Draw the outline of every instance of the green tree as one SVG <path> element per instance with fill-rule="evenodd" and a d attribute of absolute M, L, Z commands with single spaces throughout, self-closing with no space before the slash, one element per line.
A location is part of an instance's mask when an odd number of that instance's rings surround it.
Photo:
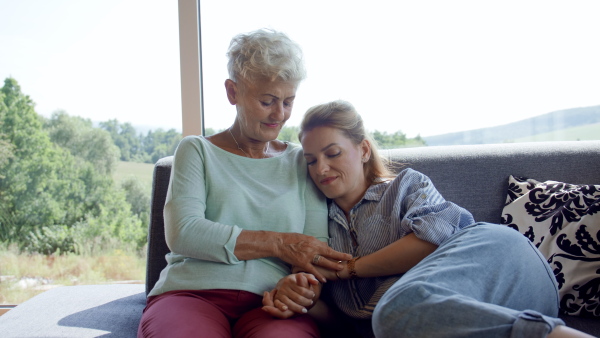
<path fill-rule="evenodd" d="M 121 153 L 119 149 L 113 142 L 110 133 L 104 130 L 93 127 L 91 120 L 78 117 L 69 116 L 65 111 L 58 111 L 53 114 L 51 118 L 45 122 L 45 128 L 50 136 L 51 140 L 56 144 L 70 151 L 72 155 L 92 163 L 100 173 L 108 175 L 112 174 L 120 157 Z"/>
<path fill-rule="evenodd" d="M 138 136 L 135 129 L 131 123 L 120 123 L 115 119 L 104 122 L 100 122 L 100 127 L 109 132 L 115 144 L 120 150 L 121 154 L 120 159 L 123 161 L 142 161 L 146 159 L 145 153 L 141 143 L 141 136 Z"/>
<path fill-rule="evenodd" d="M 293 143 L 300 144 L 300 141 L 298 139 L 299 127 L 295 126 L 284 126 L 281 130 L 278 137 L 279 140 Z"/>
<path fill-rule="evenodd" d="M 125 179 L 121 184 L 122 187 L 126 195 L 126 200 L 131 206 L 131 211 L 138 216 L 142 224 L 146 225 L 149 224 L 150 206 L 150 189 L 145 185 L 135 176 L 132 176 Z"/>
<path fill-rule="evenodd" d="M 204 136 L 210 136 L 215 134 L 218 133 L 214 128 L 212 128 L 208 127 L 210 128 L 205 128 L 204 132 Z"/>
<path fill-rule="evenodd" d="M 182 134 L 173 129 L 166 131 L 160 128 L 154 131 L 149 131 L 143 140 L 143 144 L 145 152 L 150 155 L 147 163 L 156 163 L 160 158 L 174 154 L 175 150 L 182 138 Z"/>
<path fill-rule="evenodd" d="M 50 134 L 43 127 L 43 119 L 33 109 L 33 101 L 22 93 L 17 81 L 9 77 L 0 91 L 0 134 L 14 156 L 3 162 L 2 171 L 4 177 L 0 178 L 0 242 L 15 243 L 25 250 L 45 253 L 70 251 L 105 245 L 109 242 L 128 243 L 135 247 L 143 242 L 145 229 L 137 216 L 132 213 L 124 191 L 115 186 L 110 175 L 106 175 L 107 169 L 85 159 L 95 155 L 90 153 L 80 158 L 72 154 L 74 145 L 69 145 L 71 136 L 77 134 L 72 129 L 59 127 L 58 120 L 78 126 L 86 126 L 87 122 L 57 114 L 53 132 L 60 130 L 68 131 L 70 136 L 59 138 L 63 146 L 53 143 Z M 91 133 L 90 138 L 100 135 Z"/>
<path fill-rule="evenodd" d="M 424 146 L 426 145 L 423 139 L 419 135 L 412 139 L 407 138 L 405 134 L 400 131 L 393 133 L 381 132 L 376 130 L 371 133 L 373 138 L 381 149 L 389 149 L 405 147 L 409 147 Z"/>
<path fill-rule="evenodd" d="M 22 94 L 18 83 L 13 78 L 7 78 L 1 90 L 1 103 L 2 117 L 0 133 L 5 134 L 5 141 L 11 144 L 14 149 L 14 155 L 3 168 L 3 177 L 0 181 L 0 202 L 2 218 L 5 223 L 5 229 L 11 229 L 2 236 L 12 236 L 22 240 L 30 230 L 37 225 L 55 224 L 60 223 L 65 219 L 66 213 L 61 207 L 64 201 L 64 196 L 61 192 L 66 191 L 70 183 L 68 178 L 73 176 L 68 166 L 71 162 L 71 158 L 65 158 L 65 151 L 52 144 L 47 134 L 42 131 L 42 119 L 34 112 L 32 100 L 27 96 Z M 3 241 L 10 240 L 5 237 Z"/>

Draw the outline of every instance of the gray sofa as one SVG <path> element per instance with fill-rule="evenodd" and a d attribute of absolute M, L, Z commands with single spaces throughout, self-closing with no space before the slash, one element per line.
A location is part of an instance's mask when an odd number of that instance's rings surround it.
<path fill-rule="evenodd" d="M 402 163 L 428 175 L 445 198 L 464 207 L 472 212 L 476 220 L 499 223 L 507 189 L 507 179 L 509 175 L 524 176 L 542 181 L 551 179 L 576 184 L 600 184 L 600 141 L 582 141 L 578 142 L 555 142 L 415 148 L 387 150 L 382 153 L 396 163 Z M 134 337 L 145 303 L 145 294 L 152 288 L 165 264 L 164 256 L 168 251 L 164 237 L 163 208 L 170 175 L 172 157 L 165 157 L 155 164 L 152 197 L 151 222 L 149 227 L 147 273 L 146 285 L 104 285 L 61 287 L 50 290 L 23 303 L 0 317 L 0 337 Z M 600 318 L 592 318 L 561 316 L 567 325 L 600 337 Z"/>

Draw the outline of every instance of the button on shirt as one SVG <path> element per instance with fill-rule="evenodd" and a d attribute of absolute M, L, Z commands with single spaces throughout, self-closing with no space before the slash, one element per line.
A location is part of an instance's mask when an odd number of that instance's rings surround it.
<path fill-rule="evenodd" d="M 329 208 L 329 222 L 330 246 L 335 250 L 351 254 L 355 257 L 368 255 L 413 232 L 420 239 L 439 245 L 459 230 L 476 222 L 469 211 L 444 199 L 427 176 L 412 169 L 404 169 L 394 180 L 372 185 L 367 190 L 361 201 L 352 208 L 347 219 L 342 209 L 332 202 Z M 371 317 L 375 306 L 383 294 L 401 275 L 338 281 L 326 284 L 327 290 L 335 303 L 344 313 L 354 318 L 366 319 Z"/>

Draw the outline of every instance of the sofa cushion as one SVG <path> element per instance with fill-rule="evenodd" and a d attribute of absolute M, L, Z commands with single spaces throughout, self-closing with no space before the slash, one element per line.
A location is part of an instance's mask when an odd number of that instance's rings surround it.
<path fill-rule="evenodd" d="M 547 259 L 554 272 L 559 288 L 561 313 L 572 315 L 583 315 L 600 316 L 599 290 L 600 286 L 600 185 L 577 185 L 554 181 L 540 182 L 534 179 L 510 176 L 507 196 L 502 218 L 502 223 L 517 230 L 530 239 Z"/>

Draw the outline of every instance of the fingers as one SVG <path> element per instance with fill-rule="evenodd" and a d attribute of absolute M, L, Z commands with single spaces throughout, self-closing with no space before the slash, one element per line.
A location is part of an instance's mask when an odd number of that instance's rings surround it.
<path fill-rule="evenodd" d="M 273 297 L 277 290 L 275 289 L 270 292 L 266 291 L 263 294 L 263 298 L 262 302 L 263 306 L 268 306 L 273 307 L 274 305 Z"/>
<path fill-rule="evenodd" d="M 312 274 L 317 280 L 323 283 L 326 283 L 327 281 L 326 277 L 320 272 L 311 264 L 309 264 L 305 271 L 308 273 Z"/>
<path fill-rule="evenodd" d="M 311 274 L 303 273 L 300 273 L 296 274 L 296 281 L 298 286 L 300 286 L 304 288 L 308 288 L 312 285 L 317 285 L 320 283 L 319 282 L 315 276 Z"/>
<path fill-rule="evenodd" d="M 289 311 L 300 314 L 304 314 L 308 312 L 306 307 L 295 302 L 285 296 L 277 298 L 274 302 L 274 306 L 282 312 Z M 313 301 L 307 299 L 308 303 L 306 306 L 312 305 Z"/>
<path fill-rule="evenodd" d="M 314 237 L 296 233 L 281 233 L 281 245 L 278 246 L 276 256 L 305 272 L 312 274 L 320 281 L 324 283 L 327 281 L 326 277 L 314 267 L 322 267 L 338 271 L 344 267 L 337 264 L 338 261 L 346 261 L 352 259 L 352 255 L 339 252 L 332 249 L 324 242 L 320 241 Z"/>
<path fill-rule="evenodd" d="M 319 265 L 321 267 L 329 270 L 340 271 L 344 269 L 346 262 L 347 261 L 334 261 L 327 259 L 322 258 Z"/>
<path fill-rule="evenodd" d="M 277 290 L 273 290 L 271 293 L 266 291 L 263 294 L 263 305 L 262 310 L 266 312 L 272 316 L 277 318 L 286 319 L 291 317 L 296 314 L 289 309 L 282 310 L 274 305 L 273 297 Z"/>
<path fill-rule="evenodd" d="M 347 261 L 353 258 L 351 254 L 344 253 L 340 252 L 334 250 L 329 247 L 328 246 L 326 252 L 321 254 L 321 256 L 335 262 L 342 261 Z M 321 258 L 320 263 L 324 262 Z M 319 264 L 322 266 L 324 265 Z"/>
<path fill-rule="evenodd" d="M 294 287 L 290 287 L 280 288 L 277 293 L 273 298 L 274 303 L 275 301 L 275 306 L 277 306 L 277 300 L 288 306 L 292 305 L 297 304 L 301 306 L 308 306 L 312 305 L 313 299 L 316 295 L 314 291 L 309 288 L 305 288 L 296 286 Z M 282 310 L 286 310 L 284 308 L 280 307 Z"/>
<path fill-rule="evenodd" d="M 277 293 L 276 288 L 270 292 L 266 291 L 263 294 L 263 302 L 262 300 L 263 305 L 262 310 L 277 318 L 286 319 L 291 317 L 296 314 L 287 308 L 284 304 L 278 301 L 274 301 L 274 298 Z M 274 305 L 277 304 L 278 306 Z"/>

